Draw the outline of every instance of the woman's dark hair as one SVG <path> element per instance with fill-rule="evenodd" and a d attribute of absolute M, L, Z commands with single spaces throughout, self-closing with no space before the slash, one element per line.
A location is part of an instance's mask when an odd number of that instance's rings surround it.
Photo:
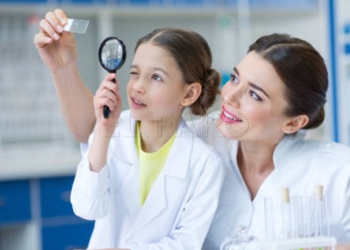
<path fill-rule="evenodd" d="M 304 114 L 308 116 L 310 120 L 303 129 L 311 129 L 320 126 L 324 120 L 324 105 L 326 101 L 326 95 L 328 87 L 328 75 L 326 66 L 322 57 L 315 49 L 312 45 L 305 41 L 291 36 L 287 34 L 273 34 L 259 38 L 250 46 L 248 52 L 255 51 L 272 65 L 286 86 L 286 98 L 289 105 L 285 112 L 289 116 L 296 116 Z"/>
<path fill-rule="evenodd" d="M 219 89 L 221 78 L 220 74 L 215 70 L 211 68 L 212 60 L 212 55 L 208 44 L 204 38 L 196 32 L 175 28 L 164 28 L 162 29 L 157 29 L 138 40 L 135 48 L 135 52 L 139 46 L 144 43 L 150 42 L 167 50 L 173 57 L 177 63 L 183 75 L 184 81 L 188 84 L 199 82 L 202 87 L 202 91 L 200 97 L 191 106 L 191 112 L 196 115 L 205 115 L 208 109 L 214 104 L 216 97 L 219 92 Z"/>

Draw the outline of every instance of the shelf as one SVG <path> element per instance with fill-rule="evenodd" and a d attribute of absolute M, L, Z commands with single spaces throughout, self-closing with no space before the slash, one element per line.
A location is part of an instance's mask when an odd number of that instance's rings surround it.
<path fill-rule="evenodd" d="M 60 7 L 64 8 L 68 6 L 70 10 L 76 8 L 80 9 L 80 13 L 82 12 L 81 8 L 87 10 L 91 7 L 94 11 L 111 9 L 119 13 L 142 13 L 140 14 L 156 13 L 161 16 L 164 14 L 175 13 L 180 16 L 187 13 L 192 13 L 205 14 L 217 12 L 236 12 L 239 7 L 238 4 L 239 0 L 33 0 L 29 1 L 23 0 L 0 0 L 0 4 L 2 7 L 15 7 L 19 10 L 18 5 L 34 7 L 39 7 L 47 8 L 51 6 Z M 291 12 L 308 12 L 317 10 L 319 7 L 319 0 L 297 0 L 291 1 L 269 0 L 250 0 L 249 4 L 251 12 Z"/>
<path fill-rule="evenodd" d="M 63 147 L 62 145 L 55 146 L 55 143 L 47 144 L 28 144 L 29 145 L 18 147 L 8 148 L 0 152 L 0 160 L 1 164 L 0 169 L 0 181 L 30 178 L 34 178 L 56 176 L 74 175 L 78 164 L 81 158 L 79 150 L 71 146 L 67 147 Z"/>

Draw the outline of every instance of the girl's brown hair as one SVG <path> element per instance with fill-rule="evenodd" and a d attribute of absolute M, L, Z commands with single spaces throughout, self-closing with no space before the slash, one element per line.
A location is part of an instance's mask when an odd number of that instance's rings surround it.
<path fill-rule="evenodd" d="M 215 69 L 211 68 L 212 60 L 212 55 L 208 44 L 204 38 L 196 32 L 175 28 L 164 28 L 162 29 L 157 29 L 138 40 L 135 48 L 135 52 L 139 46 L 144 43 L 151 42 L 167 50 L 173 57 L 177 63 L 183 75 L 184 81 L 188 84 L 199 82 L 202 87 L 202 91 L 198 99 L 191 106 L 191 112 L 196 115 L 205 115 L 210 107 L 214 104 L 216 97 L 219 92 L 219 88 L 221 80 L 221 76 Z"/>

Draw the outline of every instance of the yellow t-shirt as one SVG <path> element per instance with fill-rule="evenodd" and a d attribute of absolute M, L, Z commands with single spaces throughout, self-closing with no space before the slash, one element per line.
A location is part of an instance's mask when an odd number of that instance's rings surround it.
<path fill-rule="evenodd" d="M 139 158 L 139 185 L 140 199 L 141 205 L 143 205 L 154 182 L 164 166 L 170 150 L 176 136 L 176 132 L 158 151 L 152 153 L 148 153 L 143 151 L 141 145 L 140 126 L 140 122 L 137 122 L 136 127 L 136 136 L 135 141 L 138 154 Z"/>

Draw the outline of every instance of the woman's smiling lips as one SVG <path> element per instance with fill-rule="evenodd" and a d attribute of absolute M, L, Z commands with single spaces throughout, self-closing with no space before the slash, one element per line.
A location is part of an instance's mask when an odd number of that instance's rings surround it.
<path fill-rule="evenodd" d="M 228 123 L 233 124 L 242 122 L 242 120 L 236 115 L 226 110 L 225 107 L 222 107 L 222 111 L 220 116 L 221 120 L 225 122 L 226 123 Z"/>

